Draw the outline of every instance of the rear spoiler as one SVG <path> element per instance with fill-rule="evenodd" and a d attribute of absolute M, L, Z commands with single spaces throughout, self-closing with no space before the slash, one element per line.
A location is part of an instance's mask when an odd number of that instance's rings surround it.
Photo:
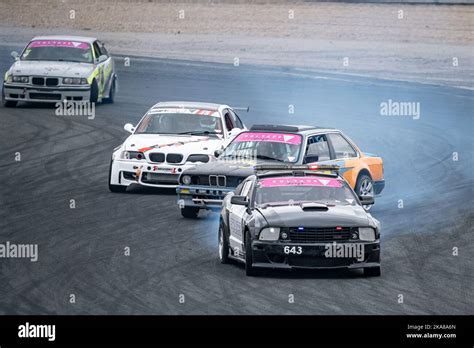
<path fill-rule="evenodd" d="M 249 112 L 250 109 L 248 105 L 247 107 L 231 107 L 233 110 L 238 111 L 242 111 Z"/>

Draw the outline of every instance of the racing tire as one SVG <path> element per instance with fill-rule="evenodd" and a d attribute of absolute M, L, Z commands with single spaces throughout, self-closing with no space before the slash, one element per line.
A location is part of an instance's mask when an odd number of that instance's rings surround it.
<path fill-rule="evenodd" d="M 252 266 L 253 262 L 251 244 L 251 239 L 249 231 L 246 231 L 245 236 L 245 267 L 246 275 L 249 276 L 254 276 L 258 275 L 258 273 L 256 269 Z"/>
<path fill-rule="evenodd" d="M 2 102 L 5 107 L 15 107 L 17 105 L 18 101 L 14 101 L 8 100 L 5 99 L 5 96 L 3 88 L 2 89 Z"/>
<path fill-rule="evenodd" d="M 360 173 L 356 183 L 355 190 L 357 196 L 370 196 L 374 197 L 374 184 L 372 179 L 369 174 L 363 173 L 361 175 Z M 369 210 L 372 208 L 372 205 L 363 205 L 364 209 Z"/>
<path fill-rule="evenodd" d="M 228 255 L 229 257 L 229 242 L 226 233 L 225 234 L 224 226 L 221 224 L 219 229 L 218 244 L 219 259 L 222 264 L 228 264 L 230 261 Z"/>
<path fill-rule="evenodd" d="M 109 189 L 111 192 L 118 193 L 124 193 L 126 190 L 127 186 L 117 185 L 115 185 L 111 184 L 111 179 L 112 167 L 113 161 L 111 161 L 110 164 L 109 170 L 108 183 Z"/>
<path fill-rule="evenodd" d="M 114 78 L 111 85 L 108 98 L 106 98 L 104 99 L 104 103 L 111 104 L 115 103 L 114 102 L 116 89 L 116 85 L 115 78 Z"/>
<path fill-rule="evenodd" d="M 91 85 L 90 96 L 90 101 L 91 103 L 95 103 L 98 101 L 99 91 L 99 87 L 97 81 L 94 79 Z"/>
<path fill-rule="evenodd" d="M 364 277 L 377 277 L 381 276 L 381 268 L 379 265 L 378 267 L 374 267 L 366 268 L 363 269 L 364 275 Z"/>
<path fill-rule="evenodd" d="M 199 208 L 191 207 L 184 207 L 182 208 L 181 209 L 181 214 L 184 218 L 193 219 L 197 219 L 199 212 Z"/>

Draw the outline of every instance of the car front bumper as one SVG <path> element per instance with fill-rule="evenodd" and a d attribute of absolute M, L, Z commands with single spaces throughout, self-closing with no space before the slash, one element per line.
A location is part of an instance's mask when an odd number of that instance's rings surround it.
<path fill-rule="evenodd" d="M 373 186 L 374 184 L 374 194 L 377 195 L 381 194 L 385 186 L 385 180 L 380 180 L 378 181 L 374 181 Z"/>
<path fill-rule="evenodd" d="M 128 160 L 116 159 L 113 163 L 111 177 L 111 184 L 117 185 L 128 186 L 132 184 L 137 184 L 145 186 L 161 188 L 176 188 L 178 185 L 178 180 L 181 173 L 184 170 L 192 167 L 194 165 L 184 165 L 176 166 L 165 164 L 160 164 Z"/>
<path fill-rule="evenodd" d="M 201 209 L 220 209 L 224 198 L 227 193 L 232 192 L 235 188 L 227 187 L 205 186 L 191 186 L 181 185 L 176 188 L 177 196 L 177 202 L 180 207 L 193 207 Z"/>
<path fill-rule="evenodd" d="M 376 267 L 380 266 L 380 241 L 368 242 L 357 241 L 355 242 L 344 242 L 336 243 L 336 245 L 357 244 L 363 245 L 362 253 L 364 258 L 360 258 L 356 256 L 352 257 L 346 257 L 326 256 L 327 249 L 334 246 L 333 242 L 321 243 L 308 243 L 274 242 L 255 240 L 252 243 L 252 251 L 253 267 L 262 268 L 289 269 L 295 268 L 310 269 L 327 269 L 344 268 L 348 269 Z M 299 255 L 295 254 L 285 254 L 284 249 L 285 246 L 294 247 L 301 247 L 303 252 Z"/>
<path fill-rule="evenodd" d="M 67 101 L 90 101 L 90 86 L 88 85 L 70 87 L 68 86 L 56 86 L 50 87 L 38 86 L 27 84 L 3 83 L 3 92 L 5 100 L 10 101 L 38 102 L 43 103 L 53 103 Z"/>

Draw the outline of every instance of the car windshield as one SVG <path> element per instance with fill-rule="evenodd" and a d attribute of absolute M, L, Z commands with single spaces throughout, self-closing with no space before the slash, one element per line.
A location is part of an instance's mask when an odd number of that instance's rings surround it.
<path fill-rule="evenodd" d="M 21 60 L 35 60 L 58 61 L 89 63 L 93 63 L 93 57 L 91 47 L 89 43 L 64 40 L 36 40 L 29 43 L 29 44 L 21 56 Z"/>
<path fill-rule="evenodd" d="M 136 132 L 138 134 L 162 134 L 185 135 L 202 135 L 223 138 L 222 122 L 219 116 L 196 114 L 195 115 L 194 110 L 188 110 L 185 112 L 164 112 L 150 113 L 145 116 L 138 126 Z M 219 115 L 216 111 L 211 113 Z"/>
<path fill-rule="evenodd" d="M 312 202 L 323 203 L 333 205 L 356 205 L 355 195 L 345 182 L 339 179 L 327 177 L 306 176 L 304 177 L 287 177 L 265 178 L 260 180 L 257 184 L 255 202 L 258 205 L 285 205 Z"/>
<path fill-rule="evenodd" d="M 219 157 L 221 159 L 247 159 L 265 161 L 272 161 L 289 163 L 293 163 L 297 161 L 299 157 L 302 141 L 301 135 L 297 134 L 266 132 L 244 132 L 234 139 Z"/>

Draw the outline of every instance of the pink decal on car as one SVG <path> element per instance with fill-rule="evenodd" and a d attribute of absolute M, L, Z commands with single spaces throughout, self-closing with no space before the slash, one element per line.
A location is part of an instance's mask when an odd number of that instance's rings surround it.
<path fill-rule="evenodd" d="M 296 134 L 275 133 L 271 132 L 246 132 L 241 134 L 234 140 L 237 142 L 253 141 L 270 142 L 275 142 L 291 144 L 297 144 L 295 145 L 301 144 L 301 136 Z"/>
<path fill-rule="evenodd" d="M 338 188 L 342 187 L 342 182 L 336 179 L 319 177 L 299 177 L 301 178 L 293 177 L 282 177 L 280 178 L 271 178 L 263 179 L 259 181 L 261 187 L 270 187 L 293 186 L 314 186 L 329 187 Z"/>
<path fill-rule="evenodd" d="M 66 47 L 82 49 L 89 49 L 89 44 L 84 42 L 73 41 L 61 40 L 36 40 L 32 42 L 31 42 L 29 46 L 30 48 L 41 47 Z"/>

